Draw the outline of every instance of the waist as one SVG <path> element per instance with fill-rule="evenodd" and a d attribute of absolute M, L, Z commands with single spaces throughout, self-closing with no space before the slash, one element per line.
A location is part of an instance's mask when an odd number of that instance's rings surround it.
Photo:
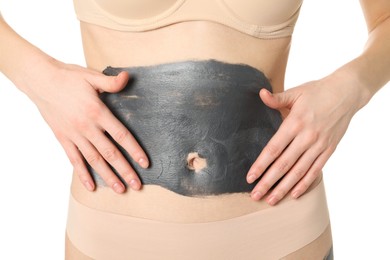
<path fill-rule="evenodd" d="M 283 91 L 284 77 L 291 40 L 291 36 L 270 40 L 259 39 L 239 32 L 223 25 L 207 21 L 190 21 L 192 22 L 179 23 L 146 32 L 125 32 L 113 30 L 87 23 L 81 21 L 81 30 L 86 61 L 89 67 L 99 71 L 103 70 L 108 64 L 115 67 L 146 66 L 171 62 L 198 59 L 214 59 L 231 63 L 242 63 L 247 64 L 264 72 L 267 77 L 272 78 L 273 87 L 276 92 Z"/>
<path fill-rule="evenodd" d="M 303 207 L 308 206 L 301 199 L 295 200 L 288 195 L 281 200 L 276 206 L 271 206 L 263 200 L 257 201 L 253 201 L 250 197 L 249 193 L 234 193 L 215 196 L 194 197 L 184 196 L 168 190 L 157 185 L 144 185 L 140 191 L 128 190 L 122 194 L 118 194 L 114 192 L 108 187 L 98 186 L 94 192 L 88 192 L 81 183 L 76 174 L 73 177 L 71 193 L 77 201 L 91 208 L 105 212 L 145 219 L 168 222 L 187 223 L 207 222 L 224 220 L 246 215 L 251 213 L 265 210 L 270 211 L 285 204 L 296 203 L 298 204 L 303 203 Z M 323 183 L 322 174 L 320 174 L 307 190 L 307 196 L 313 196 L 312 191 L 319 188 Z M 319 205 L 326 205 L 326 200 L 315 202 Z M 321 194 L 325 191 L 321 188 Z M 321 196 L 325 196 L 324 192 Z"/>
<path fill-rule="evenodd" d="M 108 75 L 115 75 L 125 69 L 133 77 L 124 90 L 117 94 L 102 93 L 101 98 L 114 114 L 133 134 L 149 156 L 151 166 L 147 169 L 143 169 L 136 164 L 124 150 L 121 151 L 134 167 L 144 185 L 152 184 L 161 186 L 179 194 L 187 196 L 198 196 L 251 191 L 256 183 L 248 184 L 245 177 L 250 167 L 268 141 L 276 131 L 282 121 L 278 111 L 268 108 L 257 95 L 262 87 L 272 91 L 270 83 L 263 73 L 249 66 L 240 64 L 228 64 L 213 60 L 180 62 L 144 67 L 116 68 L 109 67 L 103 72 Z M 97 184 L 103 184 L 99 176 L 91 169 Z"/>
<path fill-rule="evenodd" d="M 184 255 L 189 259 L 209 259 L 211 255 L 216 259 L 256 259 L 260 256 L 264 259 L 279 259 L 308 245 L 319 237 L 329 225 L 329 219 L 323 183 L 319 182 L 309 193 L 304 195 L 297 200 L 284 201 L 276 206 L 271 210 L 264 210 L 237 217 L 216 221 L 210 219 L 193 222 L 185 222 L 175 219 L 151 219 L 146 216 L 140 218 L 114 214 L 90 208 L 72 197 L 70 198 L 67 228 L 67 234 L 70 240 L 84 253 L 94 259 L 106 259 L 119 258 L 127 259 L 131 258 L 154 259 L 156 255 L 164 259 L 182 259 Z M 189 207 L 183 207 L 174 212 L 179 216 L 189 215 L 195 212 L 188 212 Z M 323 246 L 318 247 L 318 243 L 313 250 L 319 251 L 317 260 L 324 252 Z M 167 208 L 172 208 L 170 203 L 165 203 Z M 235 205 L 225 205 L 226 209 Z M 325 244 L 331 244 L 330 238 Z M 158 202 L 147 206 L 154 205 L 158 206 Z M 196 211 L 194 215 L 200 214 Z"/>

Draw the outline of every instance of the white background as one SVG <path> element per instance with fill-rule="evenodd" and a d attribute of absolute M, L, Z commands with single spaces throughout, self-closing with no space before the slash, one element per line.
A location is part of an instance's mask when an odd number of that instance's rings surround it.
<path fill-rule="evenodd" d="M 0 75 L 0 239 L 0 259 L 63 259 L 64 239 L 70 179 L 72 169 L 65 154 L 33 104 L 8 81 L 4 76 Z M 377 93 L 368 105 L 355 116 L 344 138 L 325 168 L 325 181 L 333 232 L 335 259 L 385 259 L 389 257 L 390 214 L 389 191 L 390 174 L 389 165 L 390 132 L 389 115 L 384 111 L 390 111 L 390 90 L 388 85 Z M 308 1 L 304 3 L 294 35 L 286 81 L 286 88 L 294 86 L 307 81 L 323 77 L 360 53 L 364 45 L 366 37 L 366 26 L 357 0 L 344 0 Z M 84 65 L 78 22 L 75 17 L 71 0 L 61 1 L 37 0 L 33 1 L 13 0 L 1 0 L 0 9 L 8 22 L 17 32 L 49 54 L 62 61 Z"/>

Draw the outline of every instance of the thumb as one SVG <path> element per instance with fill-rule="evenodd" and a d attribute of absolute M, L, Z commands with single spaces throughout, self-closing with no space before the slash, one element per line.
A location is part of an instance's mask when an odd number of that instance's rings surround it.
<path fill-rule="evenodd" d="M 93 77 L 92 84 L 96 90 L 100 92 L 100 93 L 104 92 L 108 92 L 113 93 L 121 91 L 127 84 L 130 77 L 128 73 L 124 71 L 123 71 L 118 74 L 119 75 L 113 76 L 109 76 L 102 74 L 98 76 Z"/>
<path fill-rule="evenodd" d="M 291 109 L 295 99 L 292 92 L 288 90 L 283 92 L 278 93 L 274 93 L 274 94 L 267 90 L 267 89 L 264 88 L 260 90 L 259 95 L 262 101 L 269 107 L 275 109 L 280 109 L 284 108 Z"/>

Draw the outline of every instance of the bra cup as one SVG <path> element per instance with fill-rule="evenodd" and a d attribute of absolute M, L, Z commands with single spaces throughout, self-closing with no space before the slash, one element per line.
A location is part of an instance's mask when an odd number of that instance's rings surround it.
<path fill-rule="evenodd" d="M 244 0 L 246 1 L 238 0 L 220 0 L 230 12 L 233 15 L 240 20 L 244 22 L 256 25 L 269 26 L 275 25 L 283 23 L 287 21 L 297 12 L 301 5 L 303 0 Z"/>
<path fill-rule="evenodd" d="M 96 4 L 98 4 L 100 8 L 114 16 L 121 18 L 133 20 L 147 19 L 153 17 L 158 16 L 166 11 L 172 7 L 177 2 L 181 0 L 130 0 L 126 1 L 122 0 L 95 0 Z"/>

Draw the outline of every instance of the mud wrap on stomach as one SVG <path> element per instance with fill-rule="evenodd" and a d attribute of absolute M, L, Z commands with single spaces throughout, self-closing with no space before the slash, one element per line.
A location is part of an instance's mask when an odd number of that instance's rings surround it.
<path fill-rule="evenodd" d="M 103 73 L 107 75 L 116 75 L 123 70 L 128 71 L 132 77 L 124 90 L 116 94 L 102 93 L 101 98 L 114 114 L 132 133 L 150 158 L 150 166 L 147 170 L 139 167 L 122 148 L 118 146 L 137 172 L 143 184 L 159 185 L 174 192 L 187 196 L 198 196 L 251 191 L 257 182 L 249 185 L 246 181 L 246 175 L 250 167 L 278 128 L 282 121 L 280 113 L 267 107 L 259 97 L 260 88 L 265 88 L 272 91 L 271 85 L 263 73 L 248 65 L 223 63 L 214 60 L 178 62 L 144 67 L 117 68 L 107 67 Z M 94 178 L 98 184 L 103 184 L 102 179 L 90 168 Z"/>

